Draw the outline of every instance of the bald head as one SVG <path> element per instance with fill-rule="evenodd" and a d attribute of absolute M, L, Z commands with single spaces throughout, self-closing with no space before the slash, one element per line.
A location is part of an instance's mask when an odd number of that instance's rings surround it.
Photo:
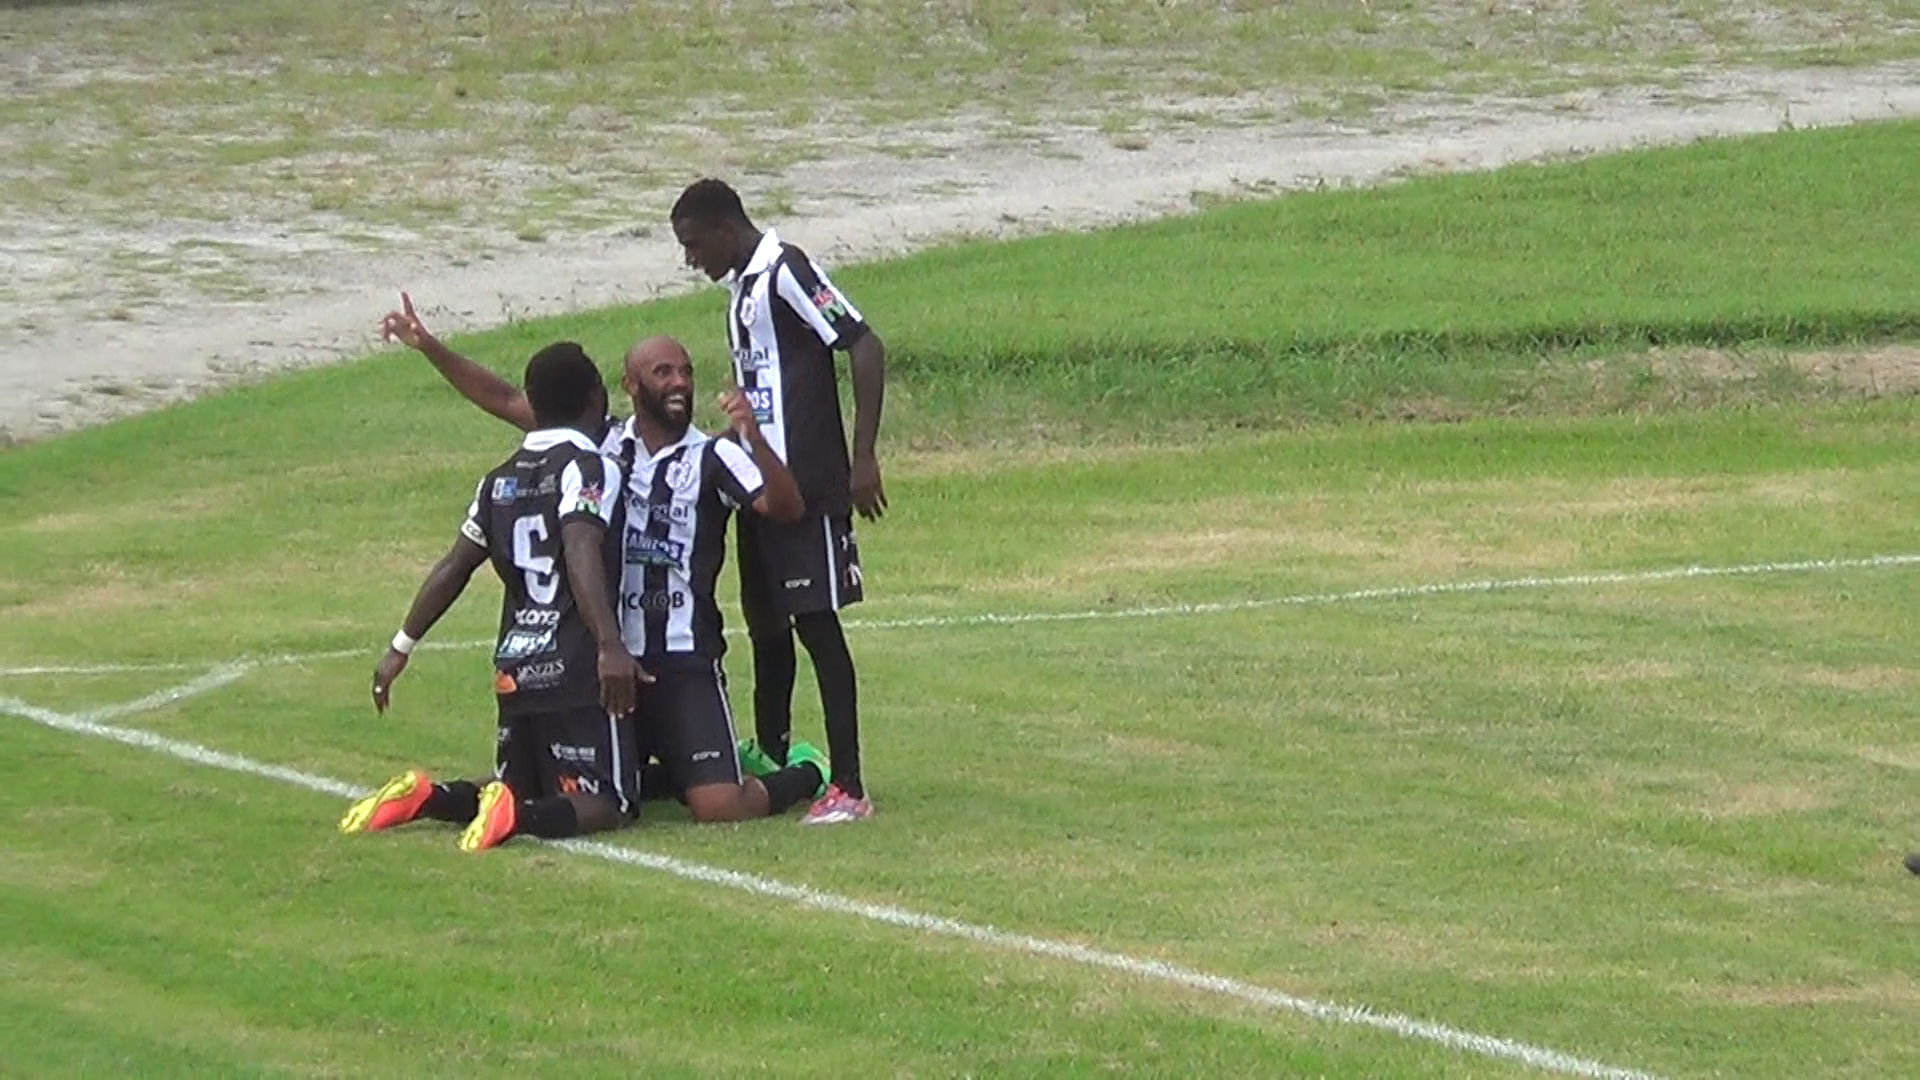
<path fill-rule="evenodd" d="M 690 363 L 690 357 L 683 345 L 669 335 L 653 335 L 637 342 L 629 349 L 624 358 L 625 372 L 630 376 L 636 375 L 640 370 L 661 362 L 674 363 Z"/>
<path fill-rule="evenodd" d="M 665 426 L 684 429 L 692 417 L 693 372 L 690 356 L 682 344 L 668 335 L 657 335 L 640 340 L 628 350 L 624 359 L 623 386 L 632 398 L 636 415 L 646 414 Z"/>

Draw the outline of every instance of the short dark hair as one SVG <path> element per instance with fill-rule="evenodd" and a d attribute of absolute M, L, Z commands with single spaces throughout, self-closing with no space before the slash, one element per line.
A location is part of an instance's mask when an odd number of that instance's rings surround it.
<path fill-rule="evenodd" d="M 750 224 L 739 195 L 730 185 L 718 179 L 704 178 L 688 186 L 673 205 L 670 215 L 670 221 L 687 221 L 704 225 L 727 223 Z"/>
<path fill-rule="evenodd" d="M 577 420 L 586 410 L 596 389 L 604 389 L 605 383 L 599 370 L 580 344 L 563 340 L 549 345 L 534 354 L 525 369 L 524 390 L 537 424 L 544 428 L 564 426 Z"/>

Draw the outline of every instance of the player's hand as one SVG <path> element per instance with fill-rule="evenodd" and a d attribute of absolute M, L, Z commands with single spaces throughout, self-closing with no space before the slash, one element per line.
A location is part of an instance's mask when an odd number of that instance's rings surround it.
<path fill-rule="evenodd" d="M 382 340 L 390 342 L 397 341 L 415 350 L 424 350 L 436 341 L 435 337 L 424 325 L 417 315 L 407 293 L 401 292 L 402 310 L 391 311 L 382 319 L 381 328 Z"/>
<path fill-rule="evenodd" d="M 744 394 L 736 387 L 731 387 L 719 395 L 717 401 L 729 420 L 729 430 L 737 436 L 743 444 L 750 444 L 759 437 L 760 430 L 751 405 Z"/>
<path fill-rule="evenodd" d="M 378 713 L 384 714 L 390 702 L 390 693 L 392 684 L 405 669 L 409 661 L 409 657 L 393 649 L 389 648 L 377 666 L 373 676 L 371 690 L 374 705 Z"/>
<path fill-rule="evenodd" d="M 639 685 L 655 681 L 623 647 L 601 648 L 598 653 L 598 669 L 602 705 L 610 715 L 623 716 L 632 712 L 636 705 Z"/>
<path fill-rule="evenodd" d="M 883 516 L 888 506 L 876 457 L 870 453 L 855 456 L 852 462 L 851 475 L 851 493 L 853 506 L 864 519 L 877 520 Z"/>

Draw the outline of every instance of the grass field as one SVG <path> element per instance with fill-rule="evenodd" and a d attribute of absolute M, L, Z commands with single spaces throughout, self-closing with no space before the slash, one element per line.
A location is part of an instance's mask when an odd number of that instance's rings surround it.
<path fill-rule="evenodd" d="M 1172 965 L 1664 1076 L 1895 1076 L 1920 1072 L 1920 896 L 1898 857 L 1920 843 L 1920 564 L 1777 565 L 1920 554 L 1920 412 L 1910 391 L 1867 399 L 1798 374 L 1794 349 L 1914 338 L 1912 125 L 1881 125 L 1241 206 L 1146 229 L 943 252 L 839 275 L 896 350 L 887 520 L 861 532 L 873 600 L 854 613 L 877 818 L 860 828 L 694 827 L 670 805 L 612 842 L 633 851 Z M 485 652 L 423 653 L 382 720 L 363 702 L 366 672 L 418 577 L 451 537 L 470 482 L 511 444 L 411 359 L 382 355 L 0 454 L 6 551 L 0 664 L 178 663 L 178 670 L 6 676 L 0 881 L 11 926 L 0 942 L 0 1062 L 25 1074 L 359 1075 L 477 1073 L 1492 1076 L 1529 1072 L 1515 1061 L 1248 1001 L 529 844 L 470 858 L 434 829 L 347 841 L 331 832 L 341 800 L 48 727 L 109 724 L 360 784 L 407 763 L 470 772 L 489 755 Z M 712 294 L 666 305 L 514 327 L 462 343 L 508 370 L 536 344 L 564 331 L 609 360 L 642 329 L 687 336 L 710 377 L 720 357 Z M 1781 359 L 1735 382 L 1676 377 L 1633 350 L 1654 343 Z M 257 661 L 228 683 L 122 715 L 100 710 L 193 680 L 239 656 Z M 434 634 L 443 643 L 486 638 L 496 593 L 480 586 Z M 1475 581 L 1516 583 L 1487 590 L 1354 592 Z M 1746 572 L 1662 577 L 1683 565 Z M 1409 412 L 1457 423 L 1378 423 Z"/>

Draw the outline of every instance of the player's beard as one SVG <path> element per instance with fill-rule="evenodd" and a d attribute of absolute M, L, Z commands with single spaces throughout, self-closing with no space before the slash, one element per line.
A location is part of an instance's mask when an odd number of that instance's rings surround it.
<path fill-rule="evenodd" d="M 636 397 L 636 405 L 661 426 L 677 435 L 683 435 L 691 422 L 691 394 L 679 395 L 656 395 L 642 386 Z M 678 396 L 682 398 L 682 409 L 677 415 L 668 407 L 667 396 Z"/>

